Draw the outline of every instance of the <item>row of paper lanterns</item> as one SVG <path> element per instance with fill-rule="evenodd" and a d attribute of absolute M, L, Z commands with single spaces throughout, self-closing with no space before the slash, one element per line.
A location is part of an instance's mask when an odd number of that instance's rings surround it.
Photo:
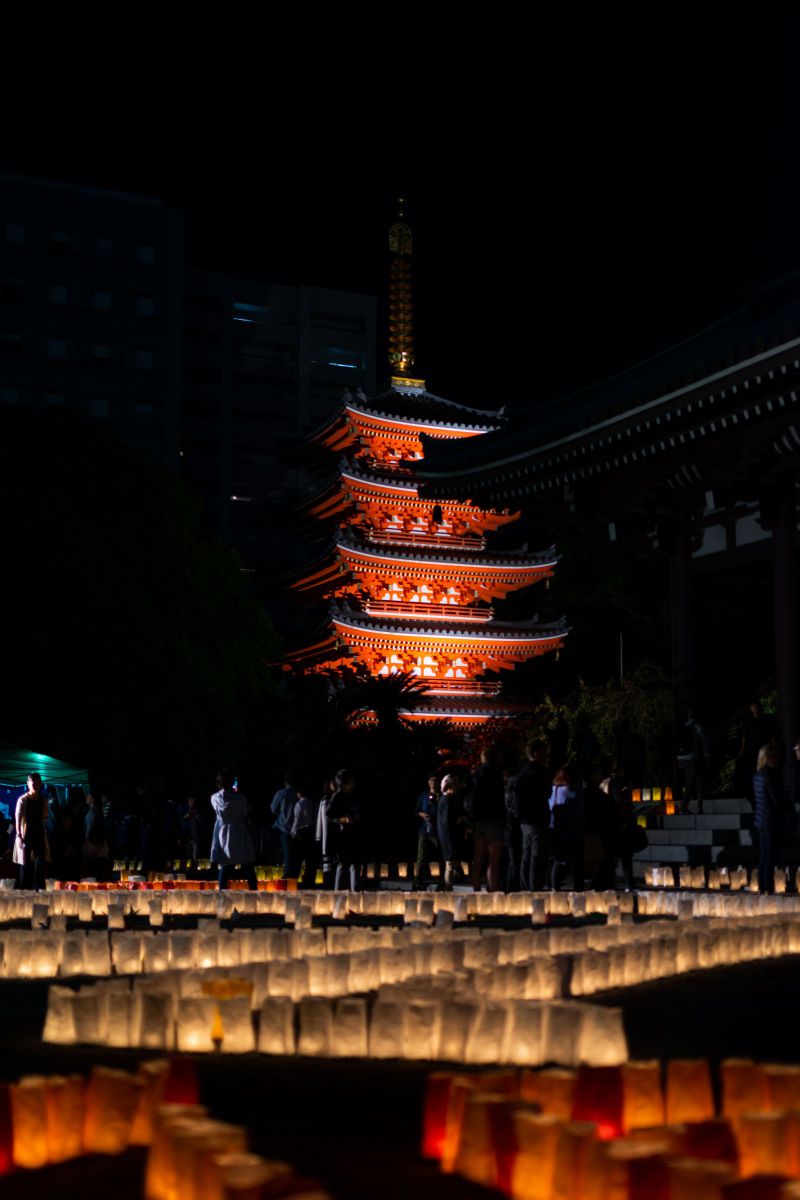
<path fill-rule="evenodd" d="M 145 917 L 155 927 L 171 916 L 228 919 L 236 912 L 244 916 L 277 916 L 294 925 L 309 925 L 314 918 L 346 920 L 353 916 L 381 919 L 401 917 L 407 922 L 431 924 L 440 913 L 451 913 L 456 923 L 483 917 L 495 918 L 516 917 L 531 919 L 534 924 L 543 923 L 551 916 L 575 917 L 655 912 L 664 891 L 602 892 L 431 893 L 377 892 L 356 893 L 313 891 L 290 894 L 247 892 L 132 893 L 99 891 L 89 892 L 34 893 L 21 891 L 0 893 L 0 924 L 27 919 L 38 926 L 74 918 L 87 923 L 106 917 L 111 928 L 125 928 L 125 917 Z M 731 903 L 730 914 L 800 911 L 800 894 L 759 895 L 749 892 L 712 890 L 713 894 L 682 888 L 666 894 L 692 899 L 696 906 L 720 900 Z"/>
<path fill-rule="evenodd" d="M 421 994 L 398 985 L 372 999 L 362 996 L 327 997 L 307 996 L 295 1004 L 289 996 L 267 996 L 254 1014 L 250 994 L 223 996 L 196 994 L 176 997 L 168 990 L 144 989 L 138 995 L 115 988 L 113 984 L 88 987 L 77 992 L 51 986 L 43 1040 L 60 1044 L 83 1042 L 99 1045 L 199 1052 L 247 1053 L 257 1050 L 264 1054 L 452 1061 L 538 1065 L 546 1061 L 601 1064 L 622 1062 L 628 1057 L 621 1010 L 582 1002 L 480 1001 L 473 992 L 453 993 L 452 988 L 427 989 Z"/>
<path fill-rule="evenodd" d="M 758 874 L 754 868 L 750 873 L 744 865 L 735 868 L 721 867 L 708 869 L 704 866 L 681 865 L 678 869 L 677 886 L 683 889 L 700 889 L 742 891 L 759 892 Z M 647 888 L 672 888 L 676 886 L 675 868 L 671 866 L 645 866 L 644 879 Z M 773 873 L 773 890 L 779 894 L 785 893 L 790 883 L 794 883 L 796 892 L 800 868 L 792 872 L 790 868 L 775 867 Z"/>
<path fill-rule="evenodd" d="M 721 965 L 800 953 L 800 925 L 791 914 L 767 915 L 737 914 L 739 919 L 698 917 L 681 910 L 678 921 L 626 922 L 568 928 L 504 930 L 419 926 L 374 930 L 351 928 L 227 931 L 211 920 L 196 930 L 173 930 L 156 933 L 91 931 L 7 930 L 0 934 L 3 978 L 146 975 L 270 964 L 275 979 L 289 961 L 310 980 L 300 993 L 339 995 L 417 976 L 466 970 L 535 966 L 535 984 L 529 970 L 525 998 L 546 999 L 561 995 L 564 989 L 579 994 Z"/>
<path fill-rule="evenodd" d="M 517 1200 L 654 1200 L 724 1200 L 747 1196 L 748 1200 L 797 1200 L 800 1174 L 800 1067 L 729 1059 L 720 1064 L 721 1112 L 716 1114 L 709 1066 L 705 1060 L 673 1060 L 667 1064 L 665 1081 L 659 1061 L 629 1062 L 620 1066 L 514 1073 L 435 1073 L 429 1076 L 424 1110 L 422 1154 L 437 1161 L 444 1173 L 456 1173 Z"/>
<path fill-rule="evenodd" d="M 309 1200 L 330 1200 L 325 1191 L 315 1182 L 296 1176 L 290 1164 L 264 1159 L 249 1152 L 246 1128 L 211 1119 L 199 1102 L 193 1068 L 185 1061 L 160 1059 L 142 1062 L 135 1073 L 95 1065 L 88 1076 L 28 1076 L 13 1084 L 0 1084 L 0 1175 L 7 1175 L 17 1169 L 36 1170 L 92 1154 L 118 1155 L 132 1146 L 148 1146 L 144 1192 L 148 1200 L 245 1200 L 277 1194 Z"/>

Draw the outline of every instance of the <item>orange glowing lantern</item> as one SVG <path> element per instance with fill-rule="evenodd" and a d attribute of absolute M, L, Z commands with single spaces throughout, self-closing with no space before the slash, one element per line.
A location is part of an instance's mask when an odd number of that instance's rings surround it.
<path fill-rule="evenodd" d="M 232 1152 L 244 1153 L 247 1149 L 247 1135 L 243 1127 L 206 1119 L 199 1119 L 177 1127 L 174 1131 L 172 1141 L 172 1160 L 173 1200 L 205 1200 L 210 1195 L 215 1196 L 215 1188 L 207 1186 L 211 1183 L 211 1164 L 216 1155 Z"/>
<path fill-rule="evenodd" d="M 121 1153 L 128 1146 L 133 1125 L 145 1085 L 141 1078 L 120 1070 L 95 1065 L 91 1070 L 85 1094 L 84 1135 L 84 1148 L 89 1153 L 114 1154 Z"/>
<path fill-rule="evenodd" d="M 774 1174 L 787 1177 L 793 1175 L 795 1166 L 789 1137 L 790 1119 L 786 1113 L 743 1113 L 736 1120 L 736 1130 L 740 1159 L 740 1173 L 743 1179 L 757 1175 Z"/>
<path fill-rule="evenodd" d="M 535 1113 L 525 1108 L 521 1108 L 513 1113 L 516 1140 L 518 1149 L 512 1170 L 511 1191 L 516 1200 L 550 1200 L 552 1193 L 556 1150 L 561 1120 L 554 1116 Z"/>
<path fill-rule="evenodd" d="M 148 1200 L 167 1200 L 167 1170 L 171 1159 L 172 1135 L 175 1128 L 185 1122 L 204 1118 L 207 1114 L 205 1108 L 195 1105 L 163 1104 L 158 1106 L 154 1115 L 152 1129 L 152 1136 L 146 1164 L 144 1193 Z"/>
<path fill-rule="evenodd" d="M 437 1160 L 441 1159 L 446 1133 L 449 1102 L 453 1077 L 452 1073 L 435 1072 L 428 1075 L 427 1079 L 423 1121 L 423 1130 L 422 1153 L 423 1157 Z"/>
<path fill-rule="evenodd" d="M 668 1124 L 704 1121 L 714 1118 L 715 1113 L 709 1068 L 706 1060 L 685 1060 L 675 1059 L 669 1061 L 667 1069 L 666 1115 Z"/>
<path fill-rule="evenodd" d="M 633 803 L 637 804 L 642 802 L 642 789 L 633 789 L 631 793 L 631 798 Z"/>
<path fill-rule="evenodd" d="M 84 1079 L 77 1075 L 72 1077 L 51 1076 L 46 1079 L 46 1096 L 47 1136 L 50 1162 L 57 1163 L 80 1156 L 83 1150 L 84 1098 Z"/>
<path fill-rule="evenodd" d="M 31 1076 L 22 1079 L 10 1087 L 11 1107 L 13 1126 L 13 1153 L 15 1166 L 27 1168 L 39 1168 L 49 1163 L 49 1151 L 47 1135 L 46 1094 L 47 1080 L 43 1077 Z"/>
<path fill-rule="evenodd" d="M 579 1197 L 589 1200 L 604 1195 L 605 1171 L 605 1161 L 602 1142 L 597 1140 L 595 1123 L 570 1121 L 561 1124 L 557 1140 L 553 1181 L 553 1200 L 574 1200 Z"/>
<path fill-rule="evenodd" d="M 215 1190 L 209 1194 L 216 1200 L 269 1200 L 273 1197 L 300 1195 L 294 1190 L 292 1168 L 286 1163 L 264 1159 L 254 1154 L 233 1153 L 216 1156 L 213 1162 L 213 1185 Z M 319 1198 L 320 1193 L 315 1189 L 311 1194 Z"/>
<path fill-rule="evenodd" d="M 720 1063 L 720 1074 L 722 1086 L 722 1112 L 726 1117 L 735 1118 L 746 1113 L 764 1113 L 769 1111 L 770 1101 L 765 1066 L 746 1059 L 726 1059 Z"/>
<path fill-rule="evenodd" d="M 663 1094 L 661 1080 L 661 1066 L 659 1060 L 632 1061 L 622 1065 L 623 1105 L 623 1124 L 625 1132 L 655 1127 L 663 1125 L 665 1115 Z"/>
<path fill-rule="evenodd" d="M 494 1133 L 501 1130 L 504 1143 L 504 1180 L 510 1180 L 509 1160 L 513 1160 L 514 1141 L 512 1132 L 509 1140 L 508 1131 L 512 1125 L 510 1113 L 515 1103 L 504 1096 L 473 1089 L 467 1096 L 459 1134 L 459 1139 L 454 1166 L 455 1172 L 475 1183 L 492 1188 L 499 1187 L 498 1168 L 498 1156 Z M 502 1109 L 502 1119 L 498 1111 Z"/>
<path fill-rule="evenodd" d="M 800 1066 L 794 1065 L 772 1064 L 765 1064 L 764 1069 L 769 1096 L 770 1108 L 774 1111 L 785 1111 L 800 1110 Z"/>
<path fill-rule="evenodd" d="M 619 1067 L 592 1067 L 584 1066 L 579 1069 L 573 1096 L 572 1119 L 581 1122 L 595 1122 L 598 1137 L 604 1140 L 620 1137 L 623 1131 L 623 1117 L 624 1097 L 622 1073 Z"/>
<path fill-rule="evenodd" d="M 163 1095 L 169 1071 L 169 1061 L 164 1059 L 140 1062 L 137 1074 L 144 1084 L 131 1131 L 130 1145 L 149 1145 L 152 1139 L 154 1117 L 157 1106 L 163 1102 Z"/>
<path fill-rule="evenodd" d="M 526 1102 L 536 1104 L 546 1114 L 569 1120 L 572 1114 L 577 1073 L 569 1069 L 552 1068 L 536 1072 L 523 1072 L 521 1080 L 521 1099 Z"/>

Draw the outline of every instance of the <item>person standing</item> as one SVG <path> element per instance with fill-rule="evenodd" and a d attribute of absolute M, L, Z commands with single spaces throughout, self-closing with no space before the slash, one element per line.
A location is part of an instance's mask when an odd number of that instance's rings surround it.
<path fill-rule="evenodd" d="M 584 823 L 581 798 L 575 785 L 574 774 L 568 765 L 563 765 L 555 774 L 549 802 L 551 814 L 551 827 L 553 858 L 551 883 L 552 891 L 559 891 L 565 872 L 571 869 L 574 890 L 584 890 L 584 853 L 583 849 Z"/>
<path fill-rule="evenodd" d="M 45 862 L 49 855 L 49 850 L 46 824 L 49 813 L 42 781 L 40 774 L 35 772 L 27 777 L 27 791 L 17 799 L 15 810 L 15 840 L 12 860 L 19 866 L 18 881 L 20 887 L 38 891 L 44 888 Z"/>
<path fill-rule="evenodd" d="M 289 878 L 293 869 L 291 839 L 291 828 L 298 797 L 294 782 L 293 774 L 287 770 L 284 776 L 284 786 L 275 793 L 271 803 L 271 811 L 275 818 L 274 828 L 280 836 L 283 865 L 283 879 Z"/>
<path fill-rule="evenodd" d="M 336 788 L 327 813 L 328 839 L 333 832 L 336 867 L 334 885 L 335 890 L 342 890 L 346 871 L 349 876 L 349 889 L 354 892 L 358 890 L 361 859 L 360 836 L 360 813 L 354 794 L 355 780 L 351 771 L 345 769 L 338 771 L 335 778 Z"/>
<path fill-rule="evenodd" d="M 777 842 L 781 832 L 784 804 L 783 784 L 777 767 L 778 757 L 774 745 L 768 744 L 761 747 L 757 757 L 756 770 L 753 777 L 754 823 L 758 838 L 758 885 L 760 894 L 772 893 L 774 889 L 774 874 L 777 852 Z"/>
<path fill-rule="evenodd" d="M 249 805 L 245 796 L 236 789 L 235 772 L 224 770 L 217 777 L 218 791 L 211 796 L 211 805 L 216 817 L 213 831 L 210 856 L 211 862 L 219 867 L 218 883 L 219 891 L 223 890 L 232 877 L 235 866 L 240 865 L 245 868 L 245 874 L 251 890 L 256 890 L 255 863 L 256 856 L 255 843 L 249 820 Z"/>
<path fill-rule="evenodd" d="M 542 891 L 545 886 L 548 849 L 550 814 L 548 802 L 548 783 L 546 773 L 548 757 L 548 744 L 544 739 L 529 741 L 525 748 L 526 762 L 516 776 L 510 781 L 507 793 L 508 802 L 516 812 L 520 827 L 521 843 L 520 887 L 525 891 Z"/>
<path fill-rule="evenodd" d="M 428 790 L 422 793 L 417 801 L 418 834 L 417 855 L 414 871 L 414 890 L 423 889 L 429 875 L 429 864 L 432 859 L 441 862 L 438 840 L 436 834 L 437 811 L 439 800 L 439 779 L 434 775 L 428 779 Z"/>
<path fill-rule="evenodd" d="M 299 781 L 296 788 L 298 797 L 295 807 L 290 832 L 293 870 L 299 874 L 303 865 L 302 885 L 305 888 L 314 888 L 316 880 L 317 857 L 315 837 L 317 824 L 316 805 L 307 786 Z"/>
<path fill-rule="evenodd" d="M 682 794 L 680 811 L 686 815 L 689 811 L 689 804 L 696 800 L 699 814 L 703 813 L 703 803 L 706 787 L 706 773 L 709 751 L 708 739 L 704 729 L 696 719 L 694 713 L 689 710 L 680 734 L 677 758 L 678 766 L 683 776 Z"/>
<path fill-rule="evenodd" d="M 487 890 L 493 892 L 499 890 L 504 843 L 506 812 L 504 783 L 496 749 L 492 746 L 482 749 L 480 764 L 475 773 L 472 791 L 467 803 L 467 809 L 474 828 L 474 845 L 472 869 L 472 886 L 475 891 L 480 891 L 485 866 L 487 876 Z"/>

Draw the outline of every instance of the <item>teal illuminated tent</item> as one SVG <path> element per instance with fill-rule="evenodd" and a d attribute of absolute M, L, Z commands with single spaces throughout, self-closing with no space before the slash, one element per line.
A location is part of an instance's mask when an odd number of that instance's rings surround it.
<path fill-rule="evenodd" d="M 60 796 L 69 787 L 81 787 L 88 791 L 89 779 L 87 770 L 47 755 L 19 748 L 0 740 L 0 806 L 8 813 L 14 801 L 25 789 L 27 777 L 31 772 L 39 772 L 45 785 L 57 787 Z"/>

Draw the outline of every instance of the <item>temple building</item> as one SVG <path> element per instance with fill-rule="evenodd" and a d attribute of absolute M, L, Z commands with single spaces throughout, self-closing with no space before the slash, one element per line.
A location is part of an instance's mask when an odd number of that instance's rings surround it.
<path fill-rule="evenodd" d="M 289 655 L 289 666 L 298 670 L 366 677 L 404 673 L 420 681 L 424 701 L 405 714 L 410 720 L 445 719 L 465 725 L 511 715 L 521 708 L 500 695 L 503 673 L 536 656 L 559 649 L 567 630 L 564 621 L 541 625 L 537 619 L 509 622 L 496 612 L 494 604 L 514 592 L 552 576 L 557 560 L 554 549 L 492 552 L 486 537 L 517 518 L 518 513 L 480 506 L 459 493 L 428 500 L 418 494 L 417 471 L 431 441 L 463 442 L 504 428 L 505 414 L 466 407 L 428 392 L 425 381 L 410 375 L 414 365 L 411 290 L 412 235 L 401 211 L 389 237 L 391 254 L 389 360 L 393 373 L 388 387 L 373 398 L 346 391 L 340 409 L 305 440 L 296 457 L 317 479 L 317 490 L 303 503 L 304 516 L 322 527 L 327 536 L 322 556 L 295 572 L 289 584 L 296 594 L 312 602 L 329 601 L 329 617 L 317 636 Z"/>

